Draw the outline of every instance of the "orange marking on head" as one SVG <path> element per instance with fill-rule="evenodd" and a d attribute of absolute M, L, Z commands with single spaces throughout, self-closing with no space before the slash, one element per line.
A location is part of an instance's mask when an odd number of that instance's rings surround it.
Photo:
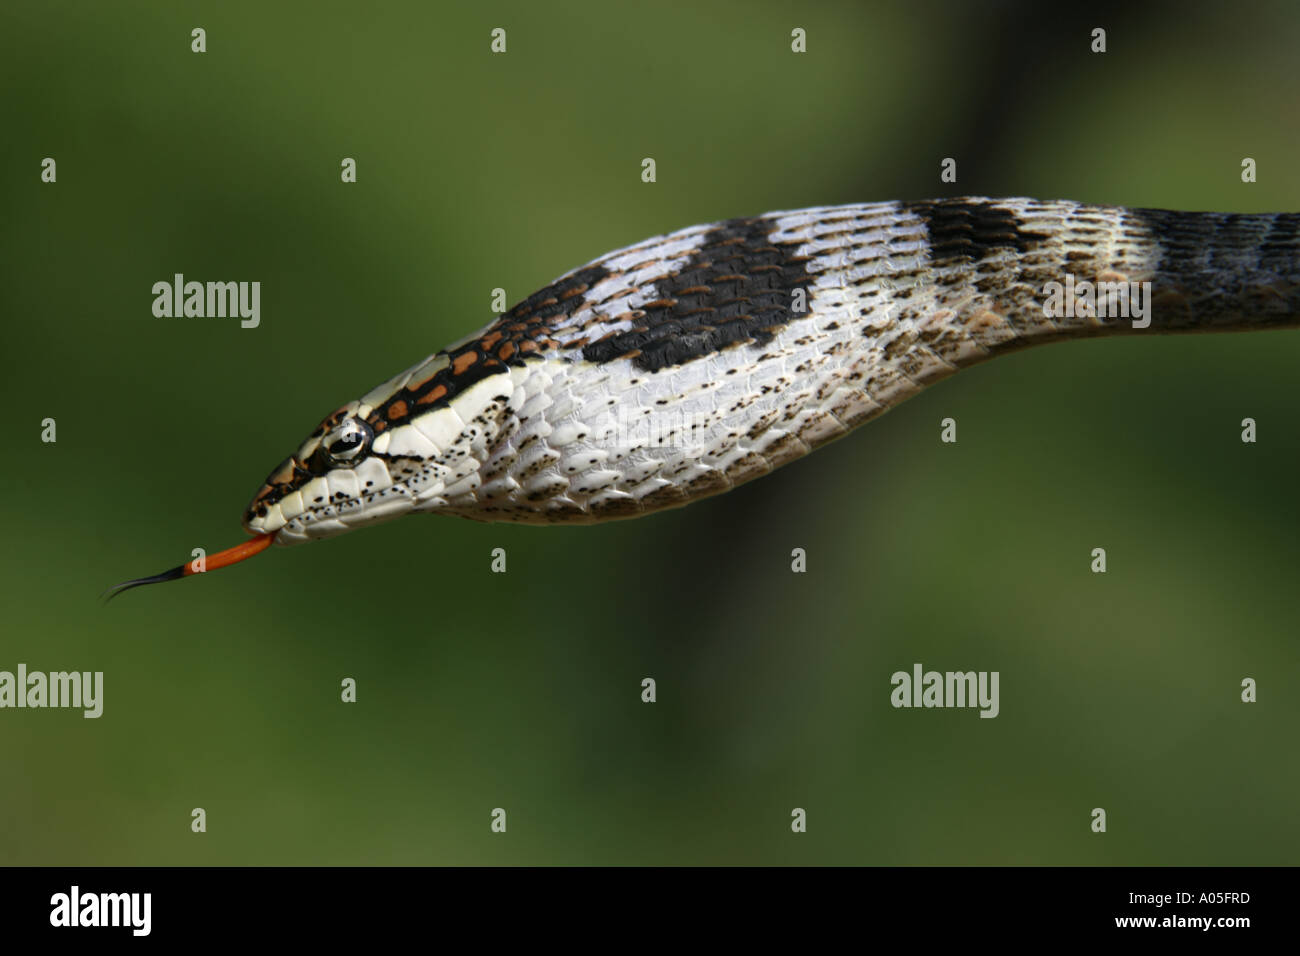
<path fill-rule="evenodd" d="M 288 458 L 282 464 L 268 479 L 268 484 L 282 484 L 287 483 L 292 479 L 294 472 L 295 464 L 293 458 Z"/>
<path fill-rule="evenodd" d="M 395 420 L 406 416 L 408 412 L 408 408 L 407 404 L 404 400 L 400 400 L 390 405 L 387 412 L 388 419 Z"/>
<path fill-rule="evenodd" d="M 446 386 L 440 384 L 418 399 L 415 404 L 428 404 L 437 401 L 447 394 L 447 390 Z"/>

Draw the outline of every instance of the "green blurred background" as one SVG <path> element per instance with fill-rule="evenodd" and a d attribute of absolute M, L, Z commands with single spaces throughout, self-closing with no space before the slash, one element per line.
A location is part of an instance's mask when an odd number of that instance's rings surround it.
<path fill-rule="evenodd" d="M 263 557 L 219 574 L 96 603 L 104 587 L 243 540 L 238 516 L 263 477 L 328 411 L 487 321 L 494 286 L 516 301 L 566 270 L 623 245 L 694 223 L 817 204 L 983 193 L 1242 212 L 1300 209 L 1299 14 L 1289 5 L 1123 5 L 686 3 L 682 4 L 201 3 L 6 2 L 1 8 L 4 380 L 11 453 L 3 470 L 0 669 L 105 671 L 105 712 L 0 710 L 0 864 L 838 863 L 1297 863 L 1297 626 L 1295 617 L 1298 333 L 1095 341 L 1029 351 L 965 372 L 818 454 L 726 496 L 657 517 L 590 528 L 533 528 L 418 517 Z M 1001 671 L 1001 715 L 891 709 L 889 674 L 919 661 L 929 668 Z M 153 318 L 151 285 L 178 272 L 199 280 L 260 280 L 263 322 Z M 1088 53 L 1091 27 L 1107 27 L 1109 53 Z M 939 184 L 944 156 L 958 158 L 959 184 Z M 1238 702 L 1244 676 L 1259 680 L 1259 704 Z M 1091 548 L 1107 548 L 1109 573 L 1089 573 Z M 507 54 L 488 53 L 491 28 L 508 30 Z M 945 416 L 959 421 L 958 445 L 937 440 Z M 790 833 L 791 808 L 808 809 L 808 833 Z M 1259 421 L 1258 444 L 1238 440 L 1244 416 Z M 1090 810 L 1107 808 L 1109 832 L 1090 833 Z M 1242 157 L 1258 160 L 1259 182 L 1240 183 Z M 358 160 L 358 183 L 340 183 L 341 158 Z M 640 703 L 642 677 L 658 680 L 658 703 Z M 358 703 L 338 701 L 344 676 L 358 680 Z M 508 833 L 489 832 L 492 808 L 508 810 Z M 39 442 L 44 417 L 57 418 L 58 444 Z M 207 809 L 208 833 L 190 832 L 191 808 Z M 57 184 L 39 182 L 43 157 L 57 159 Z M 793 547 L 808 550 L 807 574 L 790 573 Z M 207 29 L 207 54 L 189 51 L 194 26 Z M 807 30 L 807 54 L 790 53 L 792 28 Z M 496 547 L 508 551 L 508 574 L 488 571 Z M 657 159 L 658 182 L 639 181 L 644 156 Z"/>

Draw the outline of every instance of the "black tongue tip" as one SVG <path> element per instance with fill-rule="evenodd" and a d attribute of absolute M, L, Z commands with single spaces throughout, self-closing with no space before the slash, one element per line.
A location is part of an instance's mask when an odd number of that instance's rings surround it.
<path fill-rule="evenodd" d="M 153 576 L 130 580 L 111 587 L 102 594 L 101 598 L 106 605 L 115 597 L 125 591 L 139 586 L 160 583 L 178 579 L 185 576 L 186 565 L 182 565 Z"/>

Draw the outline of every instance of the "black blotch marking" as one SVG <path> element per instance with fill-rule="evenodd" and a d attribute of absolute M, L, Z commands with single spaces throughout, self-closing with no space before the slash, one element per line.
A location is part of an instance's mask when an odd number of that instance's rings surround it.
<path fill-rule="evenodd" d="M 1286 275 L 1294 275 L 1300 272 L 1300 213 L 1289 213 L 1276 216 L 1269 231 L 1260 246 L 1260 269 Z"/>
<path fill-rule="evenodd" d="M 1155 282 L 1161 286 L 1168 279 L 1189 271 L 1200 271 L 1213 250 L 1213 240 L 1221 225 L 1220 219 L 1202 213 L 1152 209 L 1130 209 L 1129 214 L 1143 225 L 1158 244 L 1160 260 L 1156 268 Z M 1223 221 L 1231 223 L 1231 217 Z"/>
<path fill-rule="evenodd" d="M 791 308 L 793 290 L 811 285 L 814 277 L 807 272 L 808 257 L 795 254 L 800 242 L 774 242 L 769 238 L 776 225 L 772 220 L 752 218 L 727 221 L 707 233 L 700 248 L 693 253 L 677 273 L 655 283 L 656 301 L 644 305 L 633 329 L 605 337 L 582 348 L 585 360 L 603 364 L 631 354 L 634 367 L 650 372 L 679 365 L 740 344 L 766 345 L 780 329 L 807 312 L 794 313 Z"/>
<path fill-rule="evenodd" d="M 935 265 L 958 261 L 977 262 L 1000 250 L 1012 249 L 1021 253 L 1030 251 L 1046 238 L 1043 234 L 1026 231 L 1013 212 L 986 202 L 959 199 L 901 203 L 903 209 L 916 215 L 926 224 L 928 236 L 930 262 Z"/>
<path fill-rule="evenodd" d="M 1159 244 L 1161 256 L 1156 281 L 1168 280 L 1185 282 L 1209 269 L 1232 272 L 1238 269 L 1244 259 L 1254 266 L 1253 258 L 1257 255 L 1259 269 L 1284 275 L 1294 275 L 1300 268 L 1300 213 L 1272 215 L 1268 231 L 1260 238 L 1261 215 L 1221 214 L 1149 209 L 1132 209 L 1129 213 L 1142 224 Z"/>
<path fill-rule="evenodd" d="M 530 295 L 508 311 L 490 328 L 488 332 L 520 322 L 540 322 L 560 316 L 568 316 L 578 309 L 585 299 L 580 293 L 593 286 L 609 275 L 608 270 L 598 264 L 581 269 Z"/>

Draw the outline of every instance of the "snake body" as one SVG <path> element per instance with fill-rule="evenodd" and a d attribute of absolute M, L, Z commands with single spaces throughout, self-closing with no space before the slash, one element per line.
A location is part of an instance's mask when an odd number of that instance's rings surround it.
<path fill-rule="evenodd" d="M 331 414 L 272 472 L 244 515 L 246 530 L 289 545 L 417 511 L 531 523 L 588 522 L 642 515 L 716 494 L 769 472 L 844 434 L 956 371 L 1011 350 L 1061 339 L 1119 334 L 1265 329 L 1300 325 L 1300 213 L 1246 215 L 1148 210 L 1026 199 L 961 198 L 909 203 L 891 202 L 786 211 L 689 228 L 604 255 L 523 300 L 478 333 L 429 357 Z M 1068 277 L 1080 282 L 1150 282 L 1150 326 L 1115 316 L 1044 314 L 1045 288 Z"/>

